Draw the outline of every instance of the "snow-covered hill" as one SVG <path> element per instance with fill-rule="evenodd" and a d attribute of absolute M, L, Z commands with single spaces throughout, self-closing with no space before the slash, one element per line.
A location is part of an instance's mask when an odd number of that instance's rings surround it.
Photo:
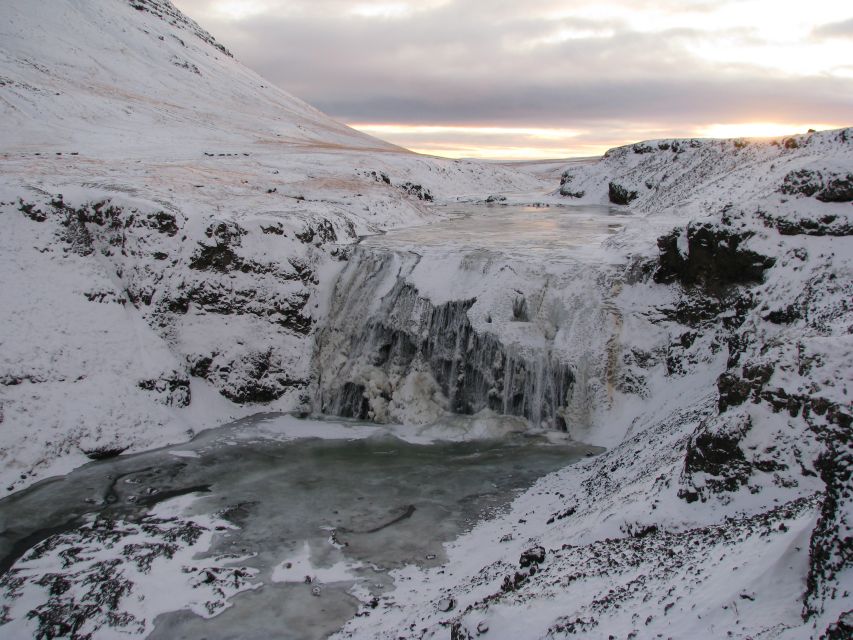
<path fill-rule="evenodd" d="M 143 448 L 185 438 L 187 434 L 253 410 L 257 401 L 272 409 L 291 409 L 306 399 L 313 334 L 349 244 L 358 236 L 393 226 L 420 224 L 435 217 L 423 204 L 467 194 L 484 197 L 494 190 L 527 191 L 542 188 L 535 178 L 497 166 L 420 157 L 339 124 L 251 72 L 166 0 L 11 0 L 0 4 L 0 205 L 4 232 L 0 236 L 0 468 L 0 486 L 4 493 L 85 461 L 85 452 Z"/>
<path fill-rule="evenodd" d="M 63 0 L 56 2 L 37 0 L 33 2 L 6 2 L 0 11 L 3 58 L 0 76 L 4 91 L 4 149 L 82 153 L 126 159 L 129 154 L 160 158 L 188 157 L 195 159 L 200 152 L 247 151 L 254 145 L 298 144 L 391 151 L 394 147 L 341 125 L 243 67 L 226 49 L 165 0 Z"/>
<path fill-rule="evenodd" d="M 563 171 L 559 193 L 575 202 L 630 204 L 632 212 L 659 213 L 677 209 L 680 215 L 700 215 L 727 204 L 771 196 L 781 191 L 788 195 L 798 195 L 797 185 L 805 180 L 806 173 L 814 173 L 816 182 L 810 194 L 825 202 L 842 201 L 849 196 L 849 178 L 851 155 L 848 130 L 814 132 L 775 139 L 715 139 L 653 140 L 611 149 L 597 163 L 576 163 Z"/>

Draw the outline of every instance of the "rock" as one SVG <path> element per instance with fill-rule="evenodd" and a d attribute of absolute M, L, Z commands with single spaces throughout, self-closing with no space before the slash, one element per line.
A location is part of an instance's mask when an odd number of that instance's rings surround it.
<path fill-rule="evenodd" d="M 826 186 L 815 197 L 822 202 L 849 202 L 853 201 L 853 174 L 848 173 L 845 177 L 838 176 L 834 176 L 826 181 Z"/>
<path fill-rule="evenodd" d="M 159 232 L 172 237 L 176 235 L 179 230 L 178 222 L 176 216 L 173 214 L 162 211 L 158 211 L 147 215 L 147 220 L 150 226 Z"/>
<path fill-rule="evenodd" d="M 721 468 L 729 464 L 734 460 L 743 460 L 744 456 L 736 438 L 722 434 L 712 434 L 705 432 L 696 436 L 688 447 L 687 454 L 685 458 L 685 469 L 692 472 L 700 471 L 713 475 L 719 475 Z"/>
<path fill-rule="evenodd" d="M 472 636 L 462 625 L 461 621 L 454 621 L 451 626 L 450 640 L 472 640 Z"/>
<path fill-rule="evenodd" d="M 775 264 L 775 259 L 744 248 L 740 246 L 754 234 L 750 231 L 742 231 L 721 223 L 693 222 L 688 225 L 686 232 L 686 243 L 683 243 L 684 232 L 678 229 L 658 239 L 659 265 L 654 275 L 655 282 L 665 283 L 677 280 L 686 286 L 698 285 L 715 292 L 732 285 L 760 282 L 765 271 Z M 686 256 L 682 251 L 686 247 Z"/>
<path fill-rule="evenodd" d="M 614 182 L 610 182 L 608 186 L 608 195 L 611 203 L 619 205 L 627 205 L 638 197 L 638 191 L 631 191 L 624 187 Z"/>
<path fill-rule="evenodd" d="M 399 187 L 403 192 L 416 198 L 423 201 L 432 202 L 434 199 L 432 195 L 428 189 L 419 184 L 414 184 L 410 182 L 406 182 L 399 186 Z"/>
<path fill-rule="evenodd" d="M 688 481 L 697 474 L 705 480 L 692 489 L 682 489 L 677 496 L 691 503 L 698 498 L 704 499 L 708 492 L 715 493 L 736 491 L 746 484 L 753 471 L 753 466 L 747 460 L 739 444 L 742 437 L 751 427 L 751 423 L 747 417 L 743 422 L 735 424 L 730 433 L 714 432 L 700 429 L 699 433 L 695 434 L 688 445 L 684 463 L 684 477 Z"/>
<path fill-rule="evenodd" d="M 825 632 L 821 637 L 826 640 L 849 640 L 853 635 L 853 611 L 847 611 L 839 616 L 838 620 L 828 626 Z"/>
<path fill-rule="evenodd" d="M 783 235 L 838 236 L 846 236 L 853 235 L 853 226 L 847 217 L 831 214 L 816 214 L 812 212 L 792 212 L 781 214 L 773 214 L 760 210 L 757 214 L 764 222 L 765 226 L 773 228 Z"/>
<path fill-rule="evenodd" d="M 19 211 L 28 218 L 36 222 L 43 222 L 47 219 L 47 215 L 40 209 L 37 209 L 35 204 L 31 203 L 24 203 L 23 200 L 19 200 Z"/>
<path fill-rule="evenodd" d="M 753 388 L 750 383 L 731 373 L 727 372 L 719 376 L 717 385 L 719 393 L 718 405 L 720 412 L 725 411 L 728 407 L 742 405 L 750 396 Z"/>
<path fill-rule="evenodd" d="M 437 604 L 438 610 L 442 612 L 448 612 L 452 610 L 456 607 L 456 601 L 452 598 L 446 597 L 439 600 Z"/>
<path fill-rule="evenodd" d="M 376 182 L 380 182 L 390 186 L 392 184 L 390 179 L 388 175 L 383 172 L 371 171 L 369 175 L 373 177 Z"/>
<path fill-rule="evenodd" d="M 239 268 L 242 263 L 242 261 L 228 244 L 218 244 L 213 246 L 205 245 L 200 245 L 198 249 L 191 259 L 189 265 L 191 269 L 202 271 L 214 271 L 223 273 Z"/>
<path fill-rule="evenodd" d="M 163 373 L 159 378 L 153 379 L 146 379 L 138 382 L 138 388 L 154 393 L 157 397 L 158 401 L 167 406 L 180 407 L 185 407 L 189 405 L 191 400 L 190 380 L 185 376 L 176 371 Z"/>
<path fill-rule="evenodd" d="M 92 449 L 80 449 L 90 460 L 103 460 L 116 457 L 122 454 L 129 447 L 122 447 L 105 446 Z"/>
<path fill-rule="evenodd" d="M 560 194 L 565 197 L 580 198 L 584 197 L 586 191 L 580 190 L 572 191 L 571 184 L 574 178 L 569 169 L 563 172 L 561 177 L 560 188 Z"/>
<path fill-rule="evenodd" d="M 519 559 L 519 563 L 522 568 L 531 566 L 532 565 L 538 565 L 544 562 L 546 554 L 544 547 L 540 546 L 536 546 L 522 553 Z"/>
<path fill-rule="evenodd" d="M 814 196 L 817 200 L 824 202 L 853 202 L 853 173 L 840 174 L 832 172 L 824 173 L 820 171 L 805 169 L 801 169 L 787 173 L 780 188 L 780 192 L 786 195 L 800 195 L 808 197 Z"/>
<path fill-rule="evenodd" d="M 267 403 L 280 398 L 288 389 L 304 387 L 305 381 L 288 377 L 278 354 L 271 348 L 265 351 L 251 351 L 238 360 L 233 361 L 230 365 L 209 373 L 208 379 L 214 381 L 218 378 L 220 393 L 232 401 L 239 403 Z"/>
<path fill-rule="evenodd" d="M 806 169 L 791 171 L 783 178 L 783 182 L 780 188 L 780 192 L 786 195 L 803 195 L 809 197 L 813 196 L 823 188 L 823 179 L 819 172 Z"/>

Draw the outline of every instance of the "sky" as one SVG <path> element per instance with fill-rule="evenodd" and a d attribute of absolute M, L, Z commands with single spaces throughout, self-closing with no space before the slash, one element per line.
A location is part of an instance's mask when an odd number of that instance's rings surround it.
<path fill-rule="evenodd" d="M 853 3 L 843 0 L 374 0 L 173 0 L 174 4 L 222 41 L 236 57 L 272 82 L 349 125 L 418 152 L 444 156 L 501 159 L 559 158 L 595 155 L 620 144 L 665 137 L 727 137 L 768 136 L 853 125 Z"/>

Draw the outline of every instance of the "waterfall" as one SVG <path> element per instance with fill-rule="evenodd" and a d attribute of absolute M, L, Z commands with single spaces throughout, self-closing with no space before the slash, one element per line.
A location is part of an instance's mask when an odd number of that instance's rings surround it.
<path fill-rule="evenodd" d="M 318 382 L 315 408 L 326 414 L 384 422 L 397 421 L 429 423 L 447 412 L 472 415 L 486 408 L 496 413 L 524 417 L 534 426 L 564 430 L 576 376 L 567 363 L 557 361 L 545 347 L 532 354 L 504 344 L 492 333 L 474 331 L 468 312 L 476 299 L 453 300 L 436 305 L 420 293 L 406 278 L 421 258 L 415 254 L 357 246 L 336 285 L 328 321 L 318 334 L 315 358 Z"/>

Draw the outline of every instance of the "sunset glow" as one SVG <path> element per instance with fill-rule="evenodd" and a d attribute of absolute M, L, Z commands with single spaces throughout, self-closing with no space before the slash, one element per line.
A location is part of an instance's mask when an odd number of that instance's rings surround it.
<path fill-rule="evenodd" d="M 842 128 L 843 124 L 822 123 L 812 124 L 791 124 L 764 122 L 716 124 L 666 130 L 650 130 L 637 125 L 632 129 L 637 132 L 636 137 L 626 138 L 623 131 L 613 131 L 608 136 L 599 131 L 572 129 L 552 129 L 488 126 L 461 126 L 352 123 L 351 127 L 419 153 L 454 158 L 474 158 L 498 160 L 517 160 L 593 156 L 601 155 L 610 148 L 644 139 L 679 138 L 752 138 L 776 137 L 805 133 L 810 129 L 819 130 Z"/>
<path fill-rule="evenodd" d="M 754 123 L 722 124 L 713 124 L 701 128 L 696 132 L 696 137 L 721 138 L 745 138 L 776 137 L 804 133 L 811 129 L 820 130 L 839 128 L 844 125 L 838 124 L 791 124 L 760 122 Z"/>
<path fill-rule="evenodd" d="M 580 130 L 491 126 L 378 124 L 357 123 L 349 125 L 364 132 L 384 139 L 419 153 L 455 158 L 512 159 L 526 159 L 558 156 L 569 148 L 584 149 L 587 155 L 595 155 L 604 151 L 596 144 L 589 148 L 575 139 L 586 132 Z"/>

